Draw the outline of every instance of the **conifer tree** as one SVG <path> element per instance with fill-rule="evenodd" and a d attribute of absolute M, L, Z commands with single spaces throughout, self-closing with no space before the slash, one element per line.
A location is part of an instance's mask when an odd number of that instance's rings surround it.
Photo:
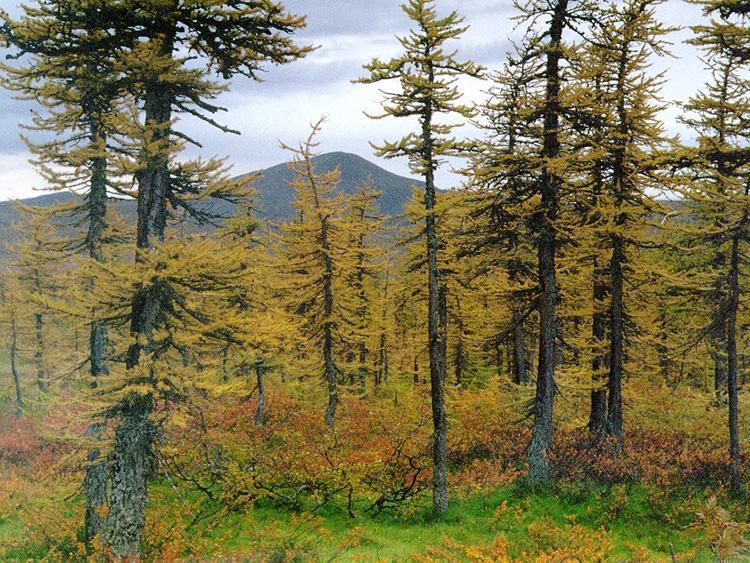
<path fill-rule="evenodd" d="M 445 366 L 445 344 L 440 330 L 446 321 L 442 316 L 440 302 L 443 290 L 438 271 L 438 241 L 435 210 L 436 206 L 435 171 L 446 156 L 461 156 L 465 150 L 465 145 L 449 136 L 456 124 L 438 121 L 440 115 L 466 117 L 473 116 L 473 110 L 460 102 L 461 95 L 455 84 L 458 76 L 479 76 L 479 68 L 471 61 L 458 61 L 453 54 L 445 51 L 445 43 L 460 37 L 466 29 L 460 16 L 455 11 L 443 17 L 439 16 L 432 0 L 409 0 L 402 8 L 411 21 L 417 24 L 408 36 L 397 38 L 404 50 L 403 54 L 388 61 L 374 60 L 364 67 L 370 75 L 358 81 L 369 84 L 398 79 L 401 91 L 386 96 L 381 117 L 418 117 L 421 129 L 395 142 L 387 142 L 378 148 L 378 154 L 390 158 L 407 157 L 413 171 L 425 178 L 424 212 L 425 221 L 426 256 L 428 276 L 428 328 L 434 435 L 433 442 L 433 508 L 436 513 L 444 513 L 447 508 L 447 424 L 444 400 Z"/>
<path fill-rule="evenodd" d="M 15 267 L 22 292 L 32 311 L 33 321 L 34 347 L 33 362 L 37 387 L 43 393 L 49 392 L 50 384 L 50 365 L 48 355 L 48 324 L 50 312 L 45 301 L 61 291 L 56 273 L 60 266 L 61 255 L 58 251 L 55 230 L 49 223 L 47 214 L 37 214 L 33 208 L 23 207 L 17 203 L 17 208 L 22 214 L 22 222 L 17 225 L 20 239 L 16 247 Z"/>
<path fill-rule="evenodd" d="M 614 6 L 595 31 L 591 56 L 587 59 L 596 63 L 591 72 L 599 83 L 600 90 L 593 89 L 592 102 L 600 104 L 595 111 L 603 120 L 598 119 L 593 138 L 599 145 L 593 148 L 601 155 L 596 159 L 593 184 L 598 195 L 594 213 L 598 216 L 591 223 L 597 239 L 606 241 L 608 249 L 608 334 L 609 338 L 606 430 L 618 451 L 622 449 L 622 384 L 624 372 L 627 317 L 626 307 L 625 280 L 634 273 L 630 255 L 643 245 L 648 217 L 660 210 L 648 190 L 667 190 L 669 182 L 651 165 L 655 152 L 669 148 L 669 142 L 657 115 L 663 108 L 658 96 L 663 75 L 649 72 L 651 57 L 665 54 L 665 35 L 671 30 L 657 21 L 654 10 L 661 0 L 629 0 L 621 6 Z M 595 285 L 596 298 L 601 300 L 601 282 L 597 279 Z M 597 327 L 597 341 L 601 335 L 601 327 Z"/>
<path fill-rule="evenodd" d="M 377 355 L 374 383 L 376 388 L 388 384 L 391 370 L 391 355 L 390 350 L 392 343 L 388 336 L 395 333 L 393 314 L 393 296 L 392 267 L 390 262 L 386 262 L 382 275 L 378 279 L 377 287 L 378 297 L 375 302 L 375 327 L 377 331 L 377 342 L 375 350 Z"/>
<path fill-rule="evenodd" d="M 559 358 L 558 335 L 559 331 L 558 304 L 557 257 L 561 239 L 560 209 L 569 187 L 566 183 L 572 175 L 570 147 L 565 141 L 570 129 L 569 118 L 576 113 L 575 108 L 567 106 L 577 103 L 575 96 L 570 95 L 562 71 L 577 50 L 564 41 L 565 30 L 581 32 L 598 18 L 596 4 L 585 0 L 535 0 L 527 4 L 515 3 L 521 12 L 520 18 L 529 22 L 529 31 L 522 49 L 523 59 L 530 72 L 528 83 L 541 91 L 533 97 L 534 110 L 529 113 L 531 120 L 537 122 L 539 141 L 536 169 L 540 170 L 533 185 L 538 187 L 532 192 L 540 200 L 533 212 L 533 230 L 537 255 L 539 331 L 539 349 L 532 437 L 528 452 L 529 477 L 532 482 L 543 482 L 550 478 L 548 455 L 553 435 L 553 413 L 556 390 L 555 365 Z"/>
<path fill-rule="evenodd" d="M 343 217 L 344 201 L 332 192 L 340 180 L 339 169 L 326 172 L 317 172 L 312 161 L 317 143 L 316 139 L 323 120 L 313 125 L 309 138 L 297 148 L 284 146 L 294 155 L 289 168 L 295 175 L 290 185 L 296 192 L 295 206 L 298 219 L 283 226 L 281 235 L 283 266 L 289 277 L 287 291 L 290 309 L 305 319 L 305 338 L 314 345 L 315 370 L 322 368 L 323 379 L 327 388 L 328 400 L 325 412 L 325 422 L 330 427 L 334 426 L 336 409 L 339 402 L 338 375 L 341 371 L 337 361 L 351 327 L 349 313 L 342 285 L 342 278 L 349 270 L 348 261 L 350 257 L 347 247 L 353 233 L 345 229 Z"/>
<path fill-rule="evenodd" d="M 472 197 L 473 215 L 477 219 L 471 242 L 475 252 L 480 255 L 480 270 L 486 273 L 498 269 L 508 274 L 508 289 L 503 295 L 503 301 L 510 300 L 512 312 L 509 326 L 500 325 L 487 337 L 496 350 L 502 349 L 503 344 L 509 343 L 513 382 L 526 385 L 530 380 L 526 330 L 533 305 L 533 291 L 536 286 L 536 279 L 533 246 L 532 208 L 527 202 L 535 177 L 535 168 L 528 155 L 532 151 L 538 134 L 533 125 L 529 128 L 527 114 L 533 107 L 530 102 L 535 94 L 531 71 L 520 52 L 509 57 L 502 71 L 493 73 L 489 99 L 481 109 L 480 127 L 486 131 L 486 138 L 481 141 L 469 169 L 474 189 Z M 497 279 L 492 285 L 497 287 Z"/>
<path fill-rule="evenodd" d="M 23 17 L 15 21 L 5 15 L 3 28 L 6 43 L 17 51 L 11 56 L 20 64 L 3 64 L 4 86 L 35 102 L 47 111 L 34 113 L 33 124 L 26 126 L 30 131 L 51 133 L 53 138 L 42 140 L 24 138 L 35 157 L 35 164 L 51 191 L 73 191 L 77 197 L 46 210 L 49 220 L 58 222 L 67 233 L 68 240 L 60 245 L 60 251 L 67 254 L 84 253 L 95 262 L 104 260 L 104 245 L 114 239 L 108 231 L 107 202 L 109 191 L 125 192 L 110 177 L 112 141 L 117 135 L 117 123 L 123 119 L 120 110 L 119 76 L 114 67 L 114 54 L 109 36 L 102 30 L 99 3 L 56 0 L 24 7 Z M 87 500 L 85 534 L 88 543 L 102 530 L 101 506 L 106 503 L 106 463 L 99 459 L 99 449 L 91 449 L 85 483 Z M 108 341 L 106 324 L 93 318 L 90 323 L 88 365 L 94 387 L 98 378 L 108 373 L 107 357 Z M 98 425 L 90 427 L 92 438 L 99 434 Z M 93 291 L 92 281 L 88 279 L 86 291 Z"/>
<path fill-rule="evenodd" d="M 10 373 L 13 383 L 15 399 L 16 417 L 22 417 L 24 410 L 23 394 L 18 366 L 18 344 L 20 329 L 20 322 L 19 313 L 20 309 L 19 296 L 19 289 L 15 280 L 10 277 L 14 273 L 10 272 L 2 281 L 0 288 L 0 310 L 1 314 L 0 322 L 8 335 L 8 349 L 10 365 Z"/>
<path fill-rule="evenodd" d="M 164 270 L 165 274 L 139 279 L 130 303 L 130 331 L 133 339 L 125 355 L 127 372 L 116 393 L 111 387 L 105 394 L 111 400 L 104 413 L 118 420 L 112 456 L 112 488 L 104 542 L 116 557 L 139 557 L 141 547 L 150 464 L 157 431 L 151 419 L 157 399 L 176 397 L 156 386 L 160 369 L 165 380 L 174 374 L 165 363 L 174 346 L 168 328 L 180 309 L 195 321 L 205 317 L 189 314 L 179 296 L 179 283 L 167 277 L 171 263 L 165 262 L 157 248 L 164 242 L 169 209 L 184 208 L 193 219 L 211 222 L 213 213 L 200 202 L 211 197 L 234 198 L 239 186 L 223 180 L 223 165 L 214 161 L 178 162 L 175 157 L 186 142 L 196 142 L 174 128 L 174 119 L 180 114 L 190 114 L 225 131 L 231 131 L 211 117 L 222 109 L 212 102 L 224 88 L 215 78 L 229 79 L 238 74 L 256 80 L 265 64 L 285 64 L 305 55 L 309 48 L 295 46 L 290 36 L 305 24 L 304 19 L 287 13 L 280 3 L 237 0 L 229 3 L 138 0 L 98 3 L 96 17 L 107 37 L 121 91 L 135 102 L 130 106 L 143 108 L 142 116 L 135 112 L 137 120 L 117 123 L 122 133 L 135 140 L 124 144 L 125 154 L 133 157 L 125 173 L 133 172 L 137 184 L 136 273 Z M 198 55 L 199 64 L 186 65 L 186 49 Z M 86 22 L 75 21 L 70 33 L 86 28 Z M 183 254 L 177 251 L 171 258 L 174 264 Z M 194 259 L 192 272 L 202 264 Z"/>
<path fill-rule="evenodd" d="M 743 248 L 750 235 L 750 205 L 747 160 L 743 153 L 748 139 L 746 116 L 750 108 L 746 73 L 750 52 L 748 11 L 739 3 L 724 1 L 700 2 L 706 15 L 718 15 L 708 24 L 694 27 L 694 43 L 704 50 L 704 59 L 712 73 L 712 79 L 699 94 L 691 99 L 686 108 L 689 113 L 684 120 L 696 130 L 698 137 L 694 166 L 697 180 L 691 183 L 688 195 L 692 201 L 700 230 L 695 233 L 711 254 L 709 299 L 713 311 L 709 332 L 723 349 L 715 359 L 726 367 L 717 369 L 716 384 L 720 389 L 725 386 L 728 394 L 728 426 L 731 488 L 736 494 L 741 488 L 739 418 L 737 333 Z"/>
<path fill-rule="evenodd" d="M 380 253 L 374 243 L 373 237 L 377 235 L 383 223 L 377 204 L 378 199 L 382 194 L 376 190 L 372 180 L 368 178 L 354 193 L 348 203 L 346 212 L 343 217 L 343 225 L 349 234 L 350 269 L 344 277 L 349 303 L 349 313 L 353 327 L 351 335 L 353 349 L 355 357 L 355 369 L 352 373 L 353 378 L 356 374 L 361 388 L 364 388 L 367 375 L 371 370 L 369 358 L 368 342 L 372 336 L 373 320 L 373 283 L 375 275 L 375 265 Z"/>

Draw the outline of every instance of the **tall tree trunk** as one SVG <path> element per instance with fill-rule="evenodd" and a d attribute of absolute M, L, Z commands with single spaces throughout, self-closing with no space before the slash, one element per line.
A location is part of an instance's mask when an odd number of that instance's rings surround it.
<path fill-rule="evenodd" d="M 608 394 L 607 433 L 614 441 L 614 452 L 618 455 L 622 452 L 623 429 L 622 383 L 624 368 L 624 322 L 624 285 L 625 241 L 620 232 L 627 223 L 626 198 L 626 191 L 632 191 L 625 164 L 626 158 L 626 145 L 630 129 L 625 92 L 630 50 L 630 43 L 626 42 L 620 54 L 618 64 L 617 95 L 617 110 L 619 139 L 614 151 L 613 176 L 613 188 L 617 213 L 614 219 L 615 233 L 611 235 L 612 247 L 610 266 L 611 297 L 610 304 L 610 348 Z"/>
<path fill-rule="evenodd" d="M 606 435 L 607 413 L 607 405 L 606 378 L 603 373 L 607 365 L 606 358 L 603 348 L 606 337 L 606 314 L 600 309 L 606 296 L 607 287 L 603 280 L 604 274 L 599 267 L 598 261 L 594 259 L 594 275 L 593 294 L 594 312 L 592 318 L 592 332 L 594 348 L 592 362 L 592 370 L 593 376 L 592 380 L 591 401 L 589 423 L 589 430 L 592 443 L 598 443 Z"/>
<path fill-rule="evenodd" d="M 432 130 L 433 108 L 428 104 L 422 119 L 422 136 L 425 168 L 425 193 L 424 202 L 426 214 L 426 243 L 428 279 L 428 346 L 430 366 L 431 401 L 433 424 L 433 442 L 432 446 L 433 464 L 433 512 L 441 515 L 446 512 L 448 503 L 447 482 L 447 423 L 444 396 L 445 370 L 444 309 L 440 302 L 445 300 L 441 285 L 438 264 L 438 236 L 435 212 L 436 200 Z M 432 69 L 430 69 L 430 79 L 434 80 Z"/>
<path fill-rule="evenodd" d="M 512 363 L 513 371 L 513 382 L 519 385 L 525 385 L 529 383 L 529 374 L 527 368 L 526 349 L 525 340 L 526 336 L 523 324 L 523 319 L 522 312 L 516 307 L 513 312 L 513 329 Z"/>
<path fill-rule="evenodd" d="M 23 413 L 23 405 L 19 374 L 17 368 L 17 326 L 15 312 L 11 312 L 11 346 L 10 353 L 11 371 L 15 389 L 16 415 L 17 417 L 21 417 Z"/>
<path fill-rule="evenodd" d="M 101 452 L 97 446 L 87 452 L 87 465 L 84 479 L 85 513 L 84 531 L 86 544 L 90 547 L 93 539 L 105 530 L 104 508 L 108 502 L 107 485 L 109 466 L 107 460 L 101 459 Z M 104 262 L 102 245 L 106 227 L 107 196 L 106 179 L 107 163 L 105 157 L 96 157 L 92 163 L 92 174 L 88 198 L 88 229 L 86 241 L 90 258 L 99 262 Z M 107 327 L 105 323 L 95 319 L 91 322 L 89 343 L 90 373 L 96 387 L 98 378 L 108 375 L 107 354 L 108 340 Z M 101 424 L 96 423 L 89 426 L 87 436 L 98 441 L 101 437 Z M 95 133 L 99 142 L 104 144 L 104 139 Z"/>
<path fill-rule="evenodd" d="M 727 359 L 728 417 L 730 469 L 730 484 L 732 492 L 736 494 L 740 492 L 741 486 L 740 465 L 741 457 L 739 430 L 738 380 L 737 337 L 737 317 L 739 308 L 740 290 L 740 247 L 741 241 L 744 237 L 747 226 L 750 221 L 750 209 L 745 208 L 742 218 L 733 236 L 730 261 L 729 284 L 729 296 L 726 315 L 727 323 L 726 331 Z M 747 197 L 750 190 L 750 182 L 745 187 L 745 197 Z"/>
<path fill-rule="evenodd" d="M 729 285 L 730 290 L 727 317 L 727 368 L 728 410 L 730 473 L 730 483 L 732 492 L 739 493 L 741 485 L 740 470 L 740 458 L 738 388 L 738 374 L 736 332 L 737 313 L 739 305 L 739 237 L 735 236 L 732 245 L 732 250 Z"/>
<path fill-rule="evenodd" d="M 36 369 L 36 375 L 37 385 L 40 391 L 44 393 L 48 392 L 49 388 L 48 376 L 45 365 L 45 352 L 44 329 L 44 312 L 38 312 L 34 314 L 35 324 L 35 347 L 34 362 Z"/>
<path fill-rule="evenodd" d="M 414 342 L 413 350 L 412 375 L 413 385 L 417 387 L 420 383 L 419 370 L 419 354 L 417 350 L 417 343 L 415 337 Z"/>
<path fill-rule="evenodd" d="M 385 280 L 382 297 L 383 305 L 381 320 L 381 327 L 378 346 L 378 371 L 376 381 L 376 386 L 387 384 L 389 368 L 389 359 L 387 347 L 388 345 L 387 330 L 386 326 L 388 309 L 387 307 L 389 296 L 390 271 L 386 269 Z"/>
<path fill-rule="evenodd" d="M 328 427 L 333 427 L 335 419 L 335 413 L 338 402 L 336 371 L 333 355 L 333 332 L 332 321 L 334 301 L 333 288 L 333 266 L 330 255 L 330 247 L 328 239 L 328 222 L 325 218 L 322 222 L 321 237 L 325 259 L 324 296 L 324 315 L 325 319 L 323 329 L 323 351 L 325 376 L 328 392 L 328 402 L 325 414 L 325 420 Z"/>
<path fill-rule="evenodd" d="M 553 434 L 553 412 L 556 390 L 554 377 L 557 354 L 557 297 L 556 264 L 557 240 L 555 227 L 559 203 L 559 191 L 563 181 L 558 172 L 550 166 L 544 166 L 541 185 L 541 211 L 538 250 L 538 271 L 540 287 L 539 306 L 540 327 L 539 332 L 539 353 L 532 437 L 528 452 L 528 475 L 531 482 L 544 482 L 550 479 L 548 456 Z M 544 116 L 544 131 L 543 156 L 548 162 L 558 158 L 560 151 L 559 131 L 560 119 L 560 62 L 562 55 L 562 35 L 567 14 L 568 0 L 556 0 L 549 30 L 545 74 L 546 86 Z"/>
<path fill-rule="evenodd" d="M 623 267 L 624 255 L 620 238 L 616 237 L 613 248 L 610 271 L 612 288 L 610 319 L 610 365 L 608 387 L 607 433 L 614 441 L 615 451 L 619 453 L 622 449 L 622 426 L 623 422 L 622 401 L 622 385 L 624 354 L 624 312 L 623 289 Z"/>
<path fill-rule="evenodd" d="M 120 419 L 116 432 L 111 462 L 111 498 L 107 521 L 107 544 L 116 558 L 139 559 L 145 523 L 145 509 L 152 458 L 155 429 L 149 418 L 154 406 L 152 396 L 133 393 L 124 399 L 119 409 Z M 166 208 L 170 183 L 169 156 L 164 149 L 147 154 L 142 168 L 137 172 L 138 190 L 137 208 L 136 261 L 140 261 L 157 244 L 163 241 L 167 217 Z M 159 281 L 142 285 L 136 291 L 132 302 L 130 329 L 133 342 L 127 351 L 126 368 L 131 369 L 138 365 L 142 352 L 151 349 L 154 331 L 161 322 L 165 292 Z M 153 133 L 152 145 L 169 142 L 173 100 L 170 93 L 157 83 L 149 85 L 144 96 L 145 118 L 147 125 Z M 168 30 L 151 40 L 160 42 L 160 55 L 171 56 L 174 43 L 174 30 Z"/>
<path fill-rule="evenodd" d="M 265 369 L 264 363 L 260 362 L 256 364 L 256 373 L 258 393 L 258 399 L 255 416 L 255 424 L 257 428 L 263 426 L 264 421 L 265 391 L 265 383 L 264 381 Z"/>

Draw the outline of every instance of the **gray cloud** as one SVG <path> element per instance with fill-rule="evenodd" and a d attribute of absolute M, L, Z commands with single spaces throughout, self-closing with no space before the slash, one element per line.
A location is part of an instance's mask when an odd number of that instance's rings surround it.
<path fill-rule="evenodd" d="M 408 130 L 409 125 L 395 120 L 370 121 L 363 114 L 363 110 L 377 111 L 378 88 L 352 84 L 351 80 L 362 74 L 362 64 L 374 57 L 387 57 L 397 53 L 400 47 L 393 36 L 408 32 L 409 22 L 399 8 L 402 0 L 285 0 L 292 12 L 308 14 L 308 27 L 299 37 L 300 41 L 321 45 L 309 58 L 284 67 L 272 67 L 264 76 L 264 83 L 235 80 L 231 91 L 221 96 L 220 102 L 230 110 L 218 118 L 243 132 L 242 136 L 226 135 L 192 118 L 184 118 L 180 126 L 203 144 L 202 154 L 206 156 L 227 156 L 237 173 L 273 165 L 287 157 L 277 144 L 279 139 L 292 143 L 307 135 L 309 123 L 324 114 L 330 116 L 321 139 L 321 151 L 347 150 L 374 160 L 369 142 L 396 138 Z M 438 0 L 440 12 L 455 9 L 465 16 L 470 28 L 460 42 L 460 56 L 474 59 L 485 66 L 496 67 L 502 63 L 511 38 L 519 39 L 512 16 L 516 13 L 511 0 Z M 0 198 L 32 193 L 30 188 L 40 182 L 24 161 L 25 147 L 18 137 L 18 122 L 28 122 L 31 104 L 13 100 L 8 92 L 0 92 Z M 683 100 L 694 93 L 705 78 L 694 48 L 683 44 L 691 31 L 685 30 L 674 34 L 674 54 L 679 58 L 656 61 L 655 66 L 668 72 L 663 95 L 670 100 Z M 680 0 L 668 0 L 658 10 L 668 24 L 687 26 L 700 22 L 700 10 Z M 670 131 L 684 133 L 676 122 L 678 107 L 674 105 L 665 112 L 664 118 Z M 406 163 L 401 161 L 378 161 L 387 169 L 404 174 L 409 172 Z M 470 99 L 478 99 L 484 85 L 470 81 L 464 85 Z M 0 8 L 18 14 L 18 0 L 0 0 Z M 448 186 L 460 180 L 444 170 L 439 177 L 441 185 Z"/>

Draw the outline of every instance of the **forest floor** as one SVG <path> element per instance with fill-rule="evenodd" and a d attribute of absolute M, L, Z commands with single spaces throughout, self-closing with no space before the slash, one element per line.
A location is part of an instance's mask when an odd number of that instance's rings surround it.
<path fill-rule="evenodd" d="M 261 506 L 243 513 L 235 512 L 194 527 L 190 533 L 194 558 L 214 558 L 229 557 L 268 561 L 437 561 L 455 560 L 476 561 L 532 560 L 543 561 L 581 560 L 636 561 L 713 561 L 705 530 L 681 523 L 679 499 L 666 512 L 674 515 L 674 523 L 665 522 L 664 506 L 654 506 L 643 487 L 602 487 L 572 484 L 545 490 L 532 490 L 520 485 L 504 487 L 490 494 L 470 494 L 454 498 L 447 516 L 436 518 L 431 515 L 428 498 L 421 499 L 408 511 L 400 514 L 359 512 L 353 519 L 343 506 L 328 505 L 318 512 L 297 514 Z M 49 545 L 42 536 L 17 542 L 18 547 L 0 553 L 1 560 L 37 560 L 49 557 Z M 20 540 L 28 523 L 23 524 L 15 517 L 0 518 L 0 544 Z M 176 505 L 178 501 L 167 483 L 152 489 L 152 504 Z M 169 535 L 169 529 L 186 524 L 173 521 L 162 512 L 162 521 L 150 523 Z M 153 549 L 169 557 L 162 546 L 152 545 Z"/>
<path fill-rule="evenodd" d="M 510 400 L 464 390 L 455 404 L 454 451 L 461 453 L 461 444 L 487 446 L 474 452 L 464 466 L 454 468 L 449 513 L 436 519 L 431 513 L 429 489 L 396 509 L 375 513 L 363 497 L 355 500 L 350 515 L 345 499 L 337 497 L 316 510 L 314 496 L 305 499 L 299 512 L 271 505 L 268 498 L 228 508 L 220 496 L 212 501 L 184 483 L 154 480 L 150 490 L 144 559 L 148 560 L 205 559 L 233 559 L 259 561 L 693 561 L 739 560 L 750 536 L 750 505 L 747 498 L 733 499 L 726 494 L 719 469 L 725 466 L 721 410 L 706 408 L 706 394 L 649 387 L 632 397 L 630 448 L 621 465 L 563 449 L 558 458 L 588 471 L 573 471 L 549 488 L 530 488 L 521 480 L 525 437 L 510 432 L 507 423 L 518 418 L 495 407 Z M 82 512 L 80 460 L 86 449 L 71 446 L 84 425 L 74 413 L 60 414 L 66 400 L 51 403 L 33 396 L 32 386 L 27 415 L 15 420 L 11 395 L 0 398 L 0 560 L 78 560 L 85 557 L 80 539 Z M 560 404 L 562 446 L 581 429 L 575 397 Z M 347 427 L 347 420 L 357 421 L 365 415 L 354 398 L 342 405 L 341 436 L 354 436 L 363 431 L 359 426 Z M 292 412 L 287 395 L 278 390 L 271 397 L 275 412 Z M 617 469 L 619 477 L 608 484 L 577 477 Z M 223 442 L 232 444 L 253 435 L 252 425 L 239 434 L 232 425 Z M 312 463 L 312 452 L 300 452 L 305 465 Z M 636 402 L 641 395 L 659 400 Z M 304 417 L 295 429 L 306 429 Z M 502 464 L 512 458 L 522 465 Z M 271 453 L 283 456 L 285 446 Z M 231 488 L 223 493 L 232 502 Z M 403 412 L 393 407 L 393 418 Z M 82 428 L 68 426 L 69 419 Z M 241 408 L 252 412 L 252 403 Z M 399 390 L 405 402 L 407 390 Z"/>

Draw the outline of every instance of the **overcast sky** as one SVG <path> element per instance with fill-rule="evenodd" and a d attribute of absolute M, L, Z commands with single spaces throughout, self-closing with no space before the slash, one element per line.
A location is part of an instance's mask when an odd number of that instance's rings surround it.
<path fill-rule="evenodd" d="M 299 36 L 299 40 L 321 46 L 305 59 L 285 67 L 270 67 L 262 84 L 236 79 L 230 92 L 222 96 L 220 102 L 230 110 L 222 119 L 243 134 L 239 137 L 219 132 L 201 123 L 185 119 L 180 126 L 203 143 L 204 156 L 227 156 L 237 174 L 270 166 L 285 161 L 284 151 L 279 148 L 279 139 L 292 144 L 307 135 L 310 123 L 325 114 L 329 118 L 321 137 L 320 152 L 343 151 L 357 153 L 396 173 L 408 175 L 407 162 L 377 160 L 368 142 L 398 138 L 410 125 L 391 119 L 372 122 L 362 112 L 375 113 L 379 98 L 377 87 L 351 84 L 351 80 L 362 74 L 361 65 L 374 57 L 385 58 L 398 53 L 399 47 L 393 35 L 407 32 L 410 23 L 399 8 L 401 0 L 286 0 L 289 10 L 308 15 L 308 28 Z M 439 11 L 455 9 L 465 16 L 470 28 L 458 46 L 461 57 L 471 58 L 489 68 L 498 68 L 504 59 L 511 38 L 518 36 L 512 17 L 515 13 L 512 0 L 438 0 Z M 19 136 L 18 123 L 27 121 L 31 105 L 15 100 L 9 93 L 0 91 L 0 199 L 36 195 L 34 189 L 44 187 L 27 161 L 28 154 Z M 694 48 L 684 43 L 692 33 L 686 29 L 671 35 L 674 57 L 655 62 L 658 68 L 667 70 L 668 81 L 663 91 L 665 99 L 673 102 L 684 101 L 700 87 L 706 77 Z M 671 25 L 686 27 L 701 21 L 701 10 L 681 0 L 668 0 L 658 9 L 663 21 Z M 664 115 L 668 130 L 686 136 L 675 121 L 679 111 L 674 102 Z M 469 100 L 479 99 L 484 86 L 476 80 L 464 84 Z M 442 187 L 450 187 L 460 180 L 446 169 L 437 176 Z M 19 0 L 0 0 L 0 7 L 14 14 L 18 13 Z"/>

